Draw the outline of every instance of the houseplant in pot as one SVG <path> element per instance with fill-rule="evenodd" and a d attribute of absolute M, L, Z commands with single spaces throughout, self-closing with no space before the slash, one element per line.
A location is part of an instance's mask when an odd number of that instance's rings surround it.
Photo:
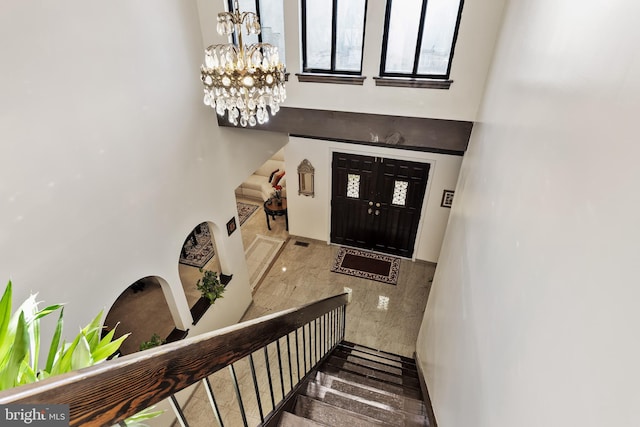
<path fill-rule="evenodd" d="M 197 289 L 201 292 L 203 298 L 207 299 L 211 305 L 214 303 L 216 299 L 221 298 L 223 293 L 225 290 L 225 286 L 221 284 L 217 274 L 215 271 L 199 269 L 203 273 L 203 277 L 197 281 L 196 285 Z"/>

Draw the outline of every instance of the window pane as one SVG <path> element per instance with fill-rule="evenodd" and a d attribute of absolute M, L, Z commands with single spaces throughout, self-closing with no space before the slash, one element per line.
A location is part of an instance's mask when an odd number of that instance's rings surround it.
<path fill-rule="evenodd" d="M 454 1 L 450 0 L 429 0 L 427 6 L 425 24 L 418 68 L 418 74 L 432 74 L 445 75 L 447 71 L 460 2 L 459 0 Z"/>
<path fill-rule="evenodd" d="M 256 13 L 256 5 L 255 0 L 239 0 L 239 10 L 242 14 L 242 12 L 249 12 Z M 258 35 L 247 35 L 244 26 L 242 26 L 242 40 L 244 45 L 249 46 L 253 44 L 258 43 Z M 233 11 L 233 4 L 231 1 L 231 11 Z M 262 25 L 262 19 L 261 22 Z"/>
<path fill-rule="evenodd" d="M 416 37 L 419 28 L 422 3 L 422 0 L 397 0 L 392 2 L 388 33 L 388 40 L 385 65 L 385 72 L 394 73 L 412 73 L 417 42 Z"/>
<path fill-rule="evenodd" d="M 338 2 L 337 19 L 336 50 L 336 70 L 345 71 L 361 71 L 361 64 L 363 40 L 363 32 L 366 0 L 343 0 Z"/>
<path fill-rule="evenodd" d="M 284 26 L 284 21 L 283 0 L 260 0 L 260 18 L 262 29 L 262 39 L 264 43 L 272 44 L 278 48 L 280 60 L 286 64 L 285 57 Z"/>
<path fill-rule="evenodd" d="M 311 0 L 305 2 L 306 6 L 306 48 L 307 60 L 306 67 L 310 68 L 331 70 L 331 39 L 332 17 L 332 0 Z"/>
<path fill-rule="evenodd" d="M 394 184 L 394 189 L 392 199 L 392 204 L 395 205 L 403 206 L 406 204 L 406 200 L 408 188 L 408 182 L 404 181 L 398 181 L 396 180 Z"/>
<path fill-rule="evenodd" d="M 347 189 L 347 197 L 352 198 L 359 198 L 360 180 L 360 175 L 356 174 L 348 174 Z"/>

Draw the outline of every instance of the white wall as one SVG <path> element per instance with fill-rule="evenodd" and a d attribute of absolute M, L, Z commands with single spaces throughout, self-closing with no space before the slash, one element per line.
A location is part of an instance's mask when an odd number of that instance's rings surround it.
<path fill-rule="evenodd" d="M 640 177 L 637 114 L 640 109 L 640 59 L 632 44 L 640 38 L 636 17 L 640 14 L 640 3 L 619 0 L 576 3 L 569 0 L 512 0 L 509 4 L 478 126 L 473 131 L 469 150 L 463 162 L 455 200 L 418 343 L 418 354 L 426 374 L 436 416 L 442 427 L 581 426 L 636 426 L 640 417 L 640 346 L 638 338 L 640 289 L 637 285 L 640 270 L 639 255 Z"/>
<path fill-rule="evenodd" d="M 178 327 L 191 328 L 191 317 L 178 275 L 179 251 L 188 233 L 200 222 L 211 221 L 217 226 L 214 232 L 224 272 L 235 274 L 216 317 L 207 324 L 215 328 L 237 322 L 251 299 L 240 232 L 228 237 L 224 225 L 236 213 L 234 187 L 287 141 L 281 135 L 254 133 L 231 135 L 218 129 L 213 112 L 202 104 L 202 89 L 198 74 L 203 52 L 197 7 L 190 2 L 114 1 L 107 7 L 78 0 L 55 3 L 12 1 L 4 3 L 0 19 L 0 50 L 3 56 L 0 71 L 0 159 L 0 281 L 13 280 L 16 304 L 33 291 L 46 303 L 65 302 L 66 334 L 75 334 L 78 327 L 89 322 L 101 308 L 108 308 L 128 285 L 145 276 L 159 276 L 168 282 L 175 299 L 172 305 Z"/>
<path fill-rule="evenodd" d="M 443 189 L 453 190 L 455 187 L 462 158 L 457 156 L 402 150 L 390 148 L 358 145 L 327 141 L 292 137 L 285 149 L 285 159 L 287 174 L 287 198 L 289 210 L 289 229 L 291 234 L 330 242 L 331 166 L 332 152 L 337 151 L 368 155 L 374 155 L 427 163 L 431 164 L 428 183 L 418 236 L 416 242 L 415 259 L 437 262 L 450 209 L 440 206 Z M 315 168 L 315 198 L 298 194 L 297 167 L 306 157 Z"/>

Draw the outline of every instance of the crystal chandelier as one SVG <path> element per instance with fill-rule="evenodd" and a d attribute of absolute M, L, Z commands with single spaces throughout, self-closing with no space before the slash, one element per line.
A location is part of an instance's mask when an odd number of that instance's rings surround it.
<path fill-rule="evenodd" d="M 279 104 L 285 100 L 286 94 L 284 85 L 285 79 L 285 66 L 280 62 L 277 47 L 267 43 L 258 43 L 247 46 L 243 45 L 242 30 L 243 25 L 247 35 L 260 34 L 261 28 L 257 15 L 251 12 L 239 12 L 238 1 L 234 3 L 234 11 L 219 13 L 217 20 L 217 30 L 220 35 L 231 35 L 235 33 L 232 44 L 219 44 L 209 46 L 205 51 L 205 61 L 201 68 L 201 79 L 204 85 L 204 103 L 215 109 L 218 115 L 223 116 L 227 113 L 229 122 L 235 125 L 239 124 L 243 127 L 266 123 L 269 119 L 268 106 L 273 116 L 279 111 Z"/>

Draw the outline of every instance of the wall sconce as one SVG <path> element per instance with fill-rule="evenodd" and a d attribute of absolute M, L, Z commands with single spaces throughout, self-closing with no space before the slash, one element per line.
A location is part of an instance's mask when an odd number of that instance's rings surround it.
<path fill-rule="evenodd" d="M 314 197 L 314 168 L 308 160 L 304 159 L 298 167 L 299 187 L 298 195 L 302 194 L 306 196 Z"/>

